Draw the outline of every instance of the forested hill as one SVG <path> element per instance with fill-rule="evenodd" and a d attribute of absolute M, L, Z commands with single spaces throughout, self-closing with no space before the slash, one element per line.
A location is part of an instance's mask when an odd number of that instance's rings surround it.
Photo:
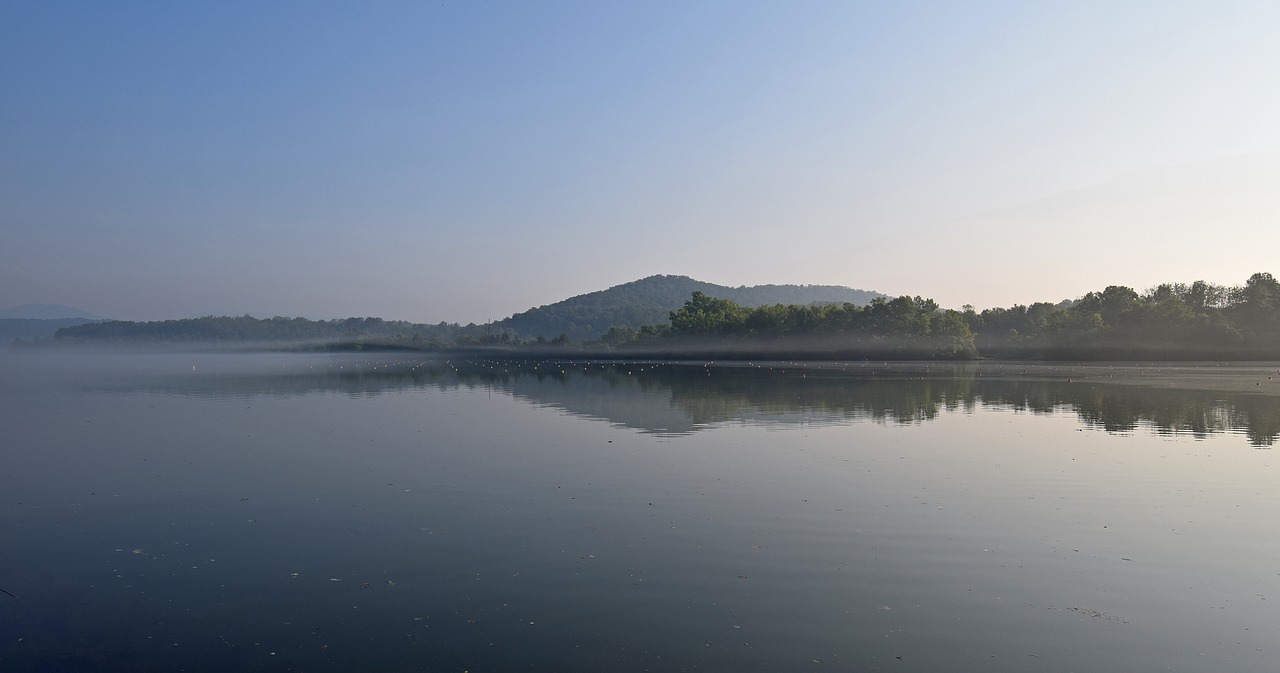
<path fill-rule="evenodd" d="M 864 306 L 838 301 L 842 289 L 802 287 L 725 288 L 677 277 L 656 277 L 539 309 L 564 322 L 551 322 L 557 337 L 520 337 L 509 324 L 422 324 L 367 318 L 315 321 L 299 318 L 216 317 L 143 323 L 116 321 L 96 322 L 59 329 L 52 340 L 39 340 L 25 345 L 223 345 L 241 347 L 353 349 L 380 348 L 464 352 L 481 351 L 544 355 L 553 352 L 580 356 L 619 355 L 647 357 L 885 359 L 956 359 L 965 358 L 1091 360 L 1280 360 L 1280 280 L 1260 271 L 1240 286 L 1227 287 L 1204 282 L 1163 284 L 1141 293 L 1126 286 L 1110 286 L 1071 301 L 987 309 L 943 310 L 934 301 L 920 297 L 874 298 Z M 752 307 L 694 289 L 678 308 L 647 319 L 639 312 L 665 299 L 660 288 L 684 282 L 765 304 Z M 603 335 L 572 339 L 567 328 L 588 334 L 613 321 Z M 632 312 L 603 310 L 629 303 L 604 299 L 631 296 Z M 815 291 L 797 299 L 808 303 L 784 305 L 789 292 Z M 625 320 L 654 321 L 636 328 L 617 324 Z M 539 317 L 534 310 L 503 322 Z M 591 316 L 599 323 L 573 322 L 575 316 Z"/>
<path fill-rule="evenodd" d="M 671 312 L 680 309 L 695 291 L 716 298 L 731 300 L 740 306 L 751 307 L 779 304 L 788 305 L 804 305 L 823 303 L 866 305 L 874 298 L 885 296 L 879 293 L 840 286 L 808 285 L 769 285 L 730 287 L 699 281 L 686 276 L 656 275 L 603 290 L 577 296 L 555 303 L 528 310 L 498 322 L 495 326 L 528 338 L 566 334 L 575 342 L 596 339 L 613 327 L 639 328 L 643 326 L 668 323 Z"/>

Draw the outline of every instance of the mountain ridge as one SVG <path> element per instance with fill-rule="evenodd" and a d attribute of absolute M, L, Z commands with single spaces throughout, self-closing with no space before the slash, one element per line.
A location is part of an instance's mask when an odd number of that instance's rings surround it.
<path fill-rule="evenodd" d="M 0 310 L 0 319 L 36 319 L 41 320 L 77 318 L 92 320 L 102 320 L 102 316 L 95 315 L 81 309 L 59 304 L 49 304 L 29 303 L 22 305 Z"/>
<path fill-rule="evenodd" d="M 696 291 L 717 298 L 728 299 L 747 307 L 778 304 L 850 303 L 864 305 L 884 294 L 844 286 L 777 284 L 730 287 L 707 282 L 680 275 L 654 275 L 605 289 L 574 296 L 557 302 L 529 309 L 494 323 L 494 327 L 510 331 L 525 338 L 558 336 L 563 333 L 575 342 L 596 339 L 613 327 L 635 328 L 668 322 L 670 312 L 679 309 Z"/>

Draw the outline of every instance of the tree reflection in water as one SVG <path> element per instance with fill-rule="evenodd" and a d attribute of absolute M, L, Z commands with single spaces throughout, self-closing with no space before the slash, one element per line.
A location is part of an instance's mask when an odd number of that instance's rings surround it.
<path fill-rule="evenodd" d="M 369 357 L 312 359 L 307 366 L 215 369 L 200 376 L 177 376 L 165 371 L 115 380 L 111 387 L 167 393 L 215 396 L 288 396 L 323 392 L 363 396 L 414 388 L 493 390 L 576 415 L 600 419 L 654 434 L 684 434 L 726 422 L 803 423 L 840 423 L 864 420 L 893 423 L 924 423 L 946 412 L 971 412 L 979 405 L 1039 413 L 1075 412 L 1084 425 L 1112 432 L 1131 432 L 1144 426 L 1162 434 L 1188 434 L 1200 438 L 1223 432 L 1243 432 L 1253 447 L 1270 448 L 1280 436 L 1280 381 L 1273 378 L 1276 367 L 1264 364 L 1221 366 L 1212 364 L 934 363 L 803 362 L 737 363 L 518 360 L 422 360 Z"/>

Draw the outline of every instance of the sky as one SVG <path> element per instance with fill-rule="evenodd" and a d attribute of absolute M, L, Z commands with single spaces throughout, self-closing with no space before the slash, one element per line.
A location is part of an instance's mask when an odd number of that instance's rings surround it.
<path fill-rule="evenodd" d="M 834 284 L 981 308 L 1072 298 L 1113 284 L 1145 289 L 1165 281 L 1240 284 L 1255 271 L 1280 272 L 1280 2 L 910 2 L 699 2 L 53 2 L 12 0 L 0 4 L 0 308 L 29 303 L 64 304 L 118 319 L 147 320 L 243 313 L 321 318 L 369 316 L 425 322 L 481 322 L 655 274 L 678 274 L 725 285 Z"/>

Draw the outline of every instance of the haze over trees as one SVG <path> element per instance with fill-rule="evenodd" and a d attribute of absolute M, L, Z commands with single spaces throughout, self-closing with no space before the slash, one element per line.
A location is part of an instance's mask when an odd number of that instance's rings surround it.
<path fill-rule="evenodd" d="M 59 329 L 94 322 L 89 318 L 0 318 L 0 347 L 6 346 L 12 343 L 18 343 L 32 340 L 49 339 L 53 337 Z"/>
<path fill-rule="evenodd" d="M 480 343 L 486 336 L 482 326 L 442 323 L 431 325 L 369 317 L 315 321 L 299 317 L 278 317 L 259 319 L 247 316 L 210 316 L 198 318 L 149 322 L 111 321 L 90 323 L 60 330 L 55 335 L 55 342 L 87 345 L 99 343 L 134 344 L 154 343 L 171 344 L 282 344 L 303 347 L 326 347 L 361 348 L 366 344 L 393 347 L 424 349 L 438 349 L 459 344 Z M 503 343 L 499 337 L 492 343 Z"/>

